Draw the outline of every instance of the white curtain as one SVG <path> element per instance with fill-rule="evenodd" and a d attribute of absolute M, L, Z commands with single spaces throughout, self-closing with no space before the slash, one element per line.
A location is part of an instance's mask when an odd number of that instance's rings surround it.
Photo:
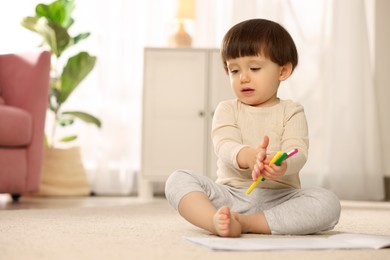
<path fill-rule="evenodd" d="M 364 1 L 343 0 L 345 1 L 334 1 L 330 38 L 328 45 L 324 51 L 324 74 L 324 95 L 325 105 L 327 109 L 326 120 L 327 135 L 325 139 L 329 142 L 326 152 L 327 165 L 326 180 L 325 184 L 342 198 L 353 199 L 382 199 L 384 195 L 383 173 L 380 142 L 379 137 L 379 128 L 374 85 L 373 54 L 372 42 L 369 41 L 370 35 L 367 8 Z"/>
<path fill-rule="evenodd" d="M 300 56 L 299 65 L 292 77 L 281 86 L 280 97 L 297 100 L 304 105 L 308 119 L 310 134 L 309 160 L 301 174 L 302 186 L 321 186 L 331 189 L 342 199 L 377 200 L 384 198 L 383 176 L 374 88 L 373 31 L 373 1 L 367 0 L 243 0 L 196 0 L 196 20 L 190 27 L 194 40 L 194 47 L 219 47 L 224 33 L 233 25 L 243 20 L 253 18 L 266 18 L 281 23 L 292 35 L 297 45 Z M 80 0 L 76 2 L 74 33 L 90 31 L 92 36 L 73 51 L 85 49 L 98 57 L 98 64 L 91 74 L 81 85 L 67 105 L 71 109 L 81 109 L 95 114 L 103 120 L 103 128 L 98 131 L 95 127 L 80 123 L 75 126 L 81 131 L 79 142 L 82 147 L 84 161 L 88 170 L 92 188 L 99 193 L 128 193 L 135 188 L 134 178 L 140 166 L 143 64 L 143 50 L 145 46 L 166 47 L 168 36 L 176 29 L 174 19 L 176 0 L 146 0 L 142 1 L 128 0 Z M 17 24 L 22 17 L 33 14 L 35 4 L 47 1 L 15 0 L 0 4 L 2 10 L 9 10 L 0 19 L 1 24 L 14 24 L 7 27 L 1 26 L 2 42 L 0 52 L 14 51 L 18 48 L 30 48 L 37 43 L 37 37 Z M 13 38 L 3 37 L 12 33 Z"/>

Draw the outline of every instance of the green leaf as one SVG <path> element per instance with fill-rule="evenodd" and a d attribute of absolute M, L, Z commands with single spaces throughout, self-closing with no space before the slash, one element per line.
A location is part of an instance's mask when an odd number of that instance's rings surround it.
<path fill-rule="evenodd" d="M 54 30 L 50 27 L 48 22 L 45 18 L 31 17 L 26 17 L 22 19 L 21 24 L 26 28 L 39 34 L 43 37 L 44 42 L 48 45 L 53 53 L 58 53 L 57 44 Z"/>
<path fill-rule="evenodd" d="M 69 47 L 70 46 L 69 44 L 71 40 L 71 38 L 65 28 L 55 24 L 50 23 L 49 25 L 52 29 L 54 31 L 57 47 L 57 52 L 55 53 L 57 57 L 60 57 L 63 51 Z"/>
<path fill-rule="evenodd" d="M 73 17 L 72 19 L 71 15 L 75 7 L 74 0 L 59 0 L 63 5 L 65 9 L 66 17 L 66 19 L 64 21 L 64 25 L 67 29 L 68 28 L 74 23 Z"/>
<path fill-rule="evenodd" d="M 55 24 L 68 29 L 73 23 L 74 21 L 71 16 L 72 13 L 74 9 L 74 0 L 58 0 L 48 5 L 44 4 L 38 4 L 36 7 L 36 16 L 39 17 L 43 17 L 47 18 L 47 20 Z"/>
<path fill-rule="evenodd" d="M 44 41 L 49 47 L 52 52 L 58 57 L 60 56 L 62 52 L 66 49 L 70 41 L 70 37 L 66 29 L 58 25 L 49 22 L 46 18 L 42 17 L 38 18 L 39 17 L 26 17 L 22 19 L 21 23 L 24 27 L 41 35 Z"/>
<path fill-rule="evenodd" d="M 52 22 L 58 25 L 63 25 L 66 16 L 64 7 L 61 2 L 57 1 L 55 1 L 49 5 L 43 4 L 38 4 L 36 7 L 36 16 L 41 17 L 46 17 L 48 21 Z"/>
<path fill-rule="evenodd" d="M 63 127 L 71 125 L 74 123 L 74 119 L 72 118 L 60 118 L 62 119 L 58 119 L 58 123 Z"/>
<path fill-rule="evenodd" d="M 90 33 L 88 32 L 86 33 L 82 33 L 72 38 L 72 43 L 73 45 L 78 43 L 80 41 L 89 37 L 90 35 Z"/>
<path fill-rule="evenodd" d="M 88 32 L 86 33 L 82 33 L 76 36 L 71 38 L 69 43 L 68 46 L 69 47 L 73 45 L 75 45 L 82 40 L 83 40 L 89 37 L 90 35 L 90 33 Z"/>
<path fill-rule="evenodd" d="M 57 141 L 64 142 L 70 142 L 77 139 L 77 136 L 75 135 L 71 135 L 73 136 L 67 136 L 60 139 Z"/>
<path fill-rule="evenodd" d="M 68 111 L 66 112 L 62 112 L 62 115 L 71 115 L 76 117 L 84 121 L 85 122 L 94 124 L 98 127 L 101 128 L 101 122 L 99 119 L 92 115 L 84 112 L 78 111 Z"/>
<path fill-rule="evenodd" d="M 86 52 L 80 52 L 80 53 L 70 58 L 67 63 L 63 70 L 61 77 L 61 87 L 60 91 L 59 96 L 57 100 L 60 104 L 65 102 L 69 96 L 78 85 L 90 72 L 93 68 L 95 64 L 96 60 L 96 56 L 91 56 Z"/>

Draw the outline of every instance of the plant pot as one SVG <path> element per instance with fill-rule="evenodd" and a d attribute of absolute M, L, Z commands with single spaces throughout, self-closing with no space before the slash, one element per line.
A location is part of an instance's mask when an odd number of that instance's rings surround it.
<path fill-rule="evenodd" d="M 38 195 L 45 196 L 85 196 L 90 194 L 90 189 L 88 183 L 86 171 L 82 163 L 80 151 L 80 147 L 73 147 L 65 149 L 53 148 L 45 148 L 40 188 Z"/>

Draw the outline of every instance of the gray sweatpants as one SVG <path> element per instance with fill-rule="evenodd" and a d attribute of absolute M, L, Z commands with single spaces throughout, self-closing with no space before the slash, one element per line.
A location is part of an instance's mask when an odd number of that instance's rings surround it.
<path fill-rule="evenodd" d="M 217 209 L 223 206 L 228 206 L 232 211 L 244 214 L 264 213 L 272 234 L 283 234 L 296 235 L 311 234 L 332 229 L 338 222 L 340 215 L 341 207 L 338 198 L 331 192 L 325 189 L 319 188 L 287 189 L 269 189 L 255 188 L 250 195 L 246 195 L 246 189 L 241 189 L 235 188 L 225 185 L 218 184 L 206 176 L 200 175 L 184 170 L 178 170 L 171 174 L 166 183 L 165 192 L 167 199 L 172 206 L 177 210 L 181 199 L 187 194 L 194 191 L 204 192 Z"/>

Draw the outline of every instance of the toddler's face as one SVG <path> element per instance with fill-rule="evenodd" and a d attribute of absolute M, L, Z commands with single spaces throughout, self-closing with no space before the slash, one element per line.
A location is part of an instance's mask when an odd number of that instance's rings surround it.
<path fill-rule="evenodd" d="M 277 92 L 281 79 L 283 81 L 282 74 L 283 67 L 262 56 L 245 56 L 238 58 L 227 60 L 227 67 L 231 85 L 238 99 L 244 103 L 253 106 L 261 106 L 263 107 L 275 105 L 278 101 Z"/>

